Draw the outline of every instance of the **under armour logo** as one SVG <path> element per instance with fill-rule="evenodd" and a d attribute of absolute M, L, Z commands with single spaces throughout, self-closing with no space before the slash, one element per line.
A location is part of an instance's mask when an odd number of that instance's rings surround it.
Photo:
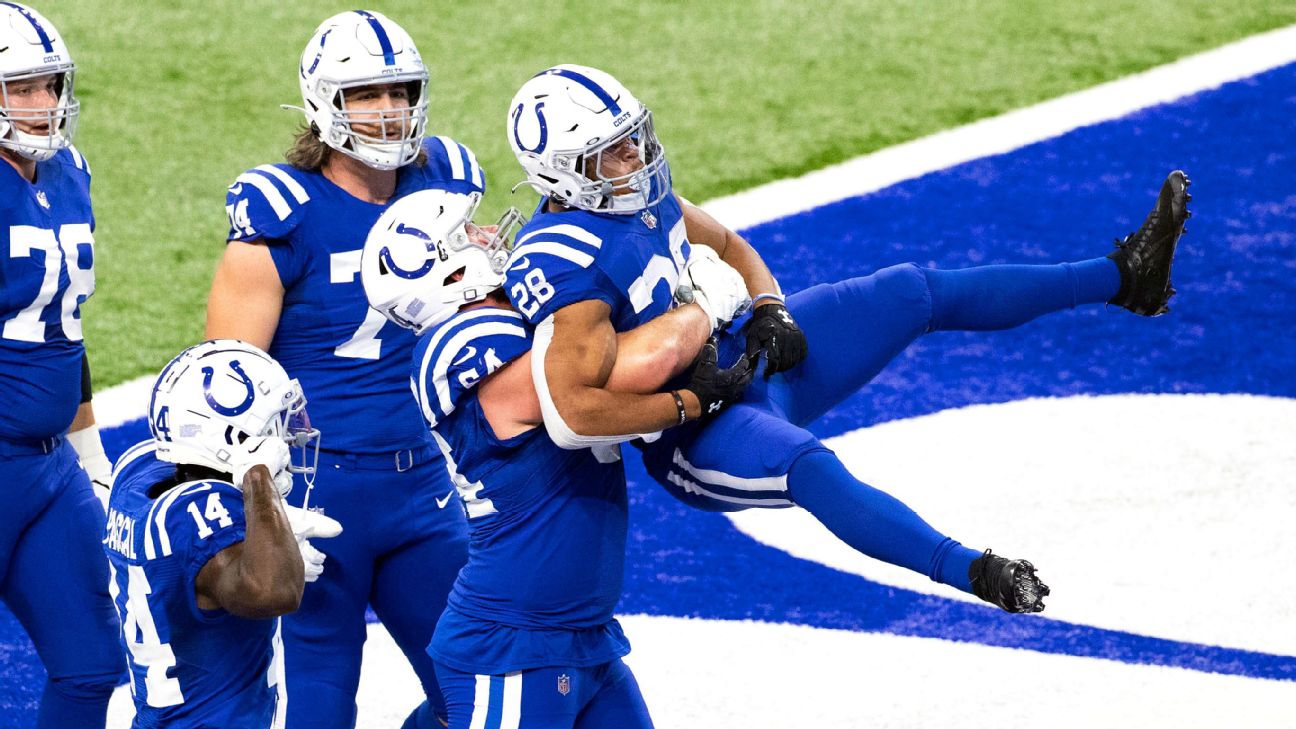
<path fill-rule="evenodd" d="M 786 324 L 791 325 L 794 323 L 788 311 L 784 309 L 778 312 L 779 315 Z"/>
<path fill-rule="evenodd" d="M 718 401 L 711 404 L 708 408 L 708 412 L 713 413 L 719 410 L 723 405 L 723 401 Z"/>

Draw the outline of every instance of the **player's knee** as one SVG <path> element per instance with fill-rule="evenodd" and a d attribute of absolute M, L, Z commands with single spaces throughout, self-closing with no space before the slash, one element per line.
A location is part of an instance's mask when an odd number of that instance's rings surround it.
<path fill-rule="evenodd" d="M 116 672 L 82 675 L 50 676 L 45 688 L 47 696 L 51 694 L 64 700 L 80 704 L 94 703 L 108 700 L 115 689 L 126 677 L 121 671 Z"/>
<path fill-rule="evenodd" d="M 927 275 L 928 271 L 913 263 L 903 263 L 884 268 L 864 278 L 845 281 L 840 285 L 873 286 L 872 304 L 891 317 L 904 317 L 911 319 L 925 331 L 932 315 L 932 300 L 930 280 Z"/>

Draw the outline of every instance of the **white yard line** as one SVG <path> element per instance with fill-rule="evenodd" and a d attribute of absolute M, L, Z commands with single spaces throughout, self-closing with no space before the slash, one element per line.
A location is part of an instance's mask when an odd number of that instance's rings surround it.
<path fill-rule="evenodd" d="M 891 147 L 795 178 L 777 181 L 705 203 L 701 206 L 732 229 L 743 229 L 841 200 L 871 193 L 897 183 L 979 158 L 1011 151 L 1085 126 L 1107 121 L 1296 62 L 1296 25 L 1255 36 L 1134 75 L 1011 112 Z M 95 395 L 95 412 L 101 428 L 112 427 L 144 416 L 153 376 L 145 376 L 106 389 Z"/>
<path fill-rule="evenodd" d="M 990 155 L 1001 154 L 1093 124 L 1116 119 L 1144 109 L 1249 77 L 1296 61 L 1296 25 L 1255 36 L 1134 75 L 1031 106 L 891 147 L 795 178 L 777 181 L 705 203 L 702 207 L 732 229 L 747 228 L 841 200 L 861 196 L 916 177 Z"/>

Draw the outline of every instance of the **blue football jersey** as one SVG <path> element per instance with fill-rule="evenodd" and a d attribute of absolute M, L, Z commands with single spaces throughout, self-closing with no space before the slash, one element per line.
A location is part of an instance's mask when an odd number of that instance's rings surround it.
<path fill-rule="evenodd" d="M 90 197 L 90 169 L 75 147 L 57 151 L 53 158 L 36 164 L 36 182 L 29 182 L 9 164 L 0 162 L 0 403 L 0 438 L 19 439 L 46 438 L 64 433 L 72 421 L 81 398 L 81 361 L 84 354 L 79 306 L 94 292 L 94 219 Z"/>
<path fill-rule="evenodd" d="M 672 306 L 672 297 L 690 250 L 680 203 L 670 194 L 658 204 L 633 215 L 615 215 L 574 209 L 548 213 L 544 199 L 527 225 L 518 233 L 508 266 L 505 286 L 513 306 L 535 325 L 567 305 L 591 299 L 605 301 L 611 308 L 610 319 L 617 332 L 629 331 L 665 312 Z"/>
<path fill-rule="evenodd" d="M 474 387 L 483 379 L 531 349 L 531 331 L 515 311 L 484 307 L 461 312 L 418 341 L 413 362 L 413 387 L 466 510 L 470 532 L 469 560 L 460 572 L 429 649 L 433 658 L 458 670 L 491 675 L 551 665 L 591 666 L 626 655 L 630 647 L 612 614 L 622 587 L 627 523 L 626 485 L 621 463 L 600 464 L 588 450 L 564 450 L 555 446 L 542 426 L 508 439 L 497 438 L 484 415 Z"/>
<path fill-rule="evenodd" d="M 261 240 L 267 243 L 285 291 L 281 317 L 269 352 L 304 387 L 313 424 L 325 434 L 322 446 L 330 450 L 358 453 L 388 452 L 427 445 L 427 432 L 410 398 L 404 370 L 414 346 L 414 335 L 369 308 L 359 276 L 362 247 L 371 226 L 395 199 L 428 187 L 462 193 L 484 191 L 484 174 L 470 150 L 445 137 L 430 137 L 423 142 L 428 164 L 401 167 L 395 195 L 386 205 L 371 204 L 354 197 L 317 172 L 304 172 L 285 164 L 259 166 L 239 176 L 226 195 L 231 241 Z"/>
<path fill-rule="evenodd" d="M 152 441 L 145 441 L 126 451 L 115 466 L 104 543 L 112 573 L 109 590 L 121 621 L 123 643 L 128 655 L 132 690 L 137 711 L 134 727 L 265 729 L 276 725 L 276 710 L 283 703 L 279 619 L 249 620 L 222 611 L 199 608 L 193 587 L 197 574 L 216 553 L 246 538 L 242 493 L 229 482 L 206 480 L 174 484 L 175 465 L 157 460 Z M 161 493 L 148 493 L 161 482 Z"/>

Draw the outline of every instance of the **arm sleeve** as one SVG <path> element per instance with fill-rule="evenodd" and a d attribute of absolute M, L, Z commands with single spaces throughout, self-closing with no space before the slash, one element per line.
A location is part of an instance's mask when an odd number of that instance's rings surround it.
<path fill-rule="evenodd" d="M 310 198 L 304 187 L 290 173 L 276 165 L 263 165 L 242 173 L 228 189 L 226 199 L 226 210 L 230 225 L 226 241 L 262 241 L 268 245 L 283 286 L 287 290 L 304 275 L 305 261 L 290 243 L 290 235 L 304 216 Z"/>
<path fill-rule="evenodd" d="M 471 149 L 445 136 L 426 137 L 421 145 L 427 157 L 425 171 L 427 186 L 463 194 L 475 192 L 484 193 L 486 185 L 485 172 L 478 163 Z"/>
<path fill-rule="evenodd" d="M 91 402 L 92 398 L 92 380 L 87 351 L 83 350 L 81 372 L 81 393 L 80 404 Z"/>

